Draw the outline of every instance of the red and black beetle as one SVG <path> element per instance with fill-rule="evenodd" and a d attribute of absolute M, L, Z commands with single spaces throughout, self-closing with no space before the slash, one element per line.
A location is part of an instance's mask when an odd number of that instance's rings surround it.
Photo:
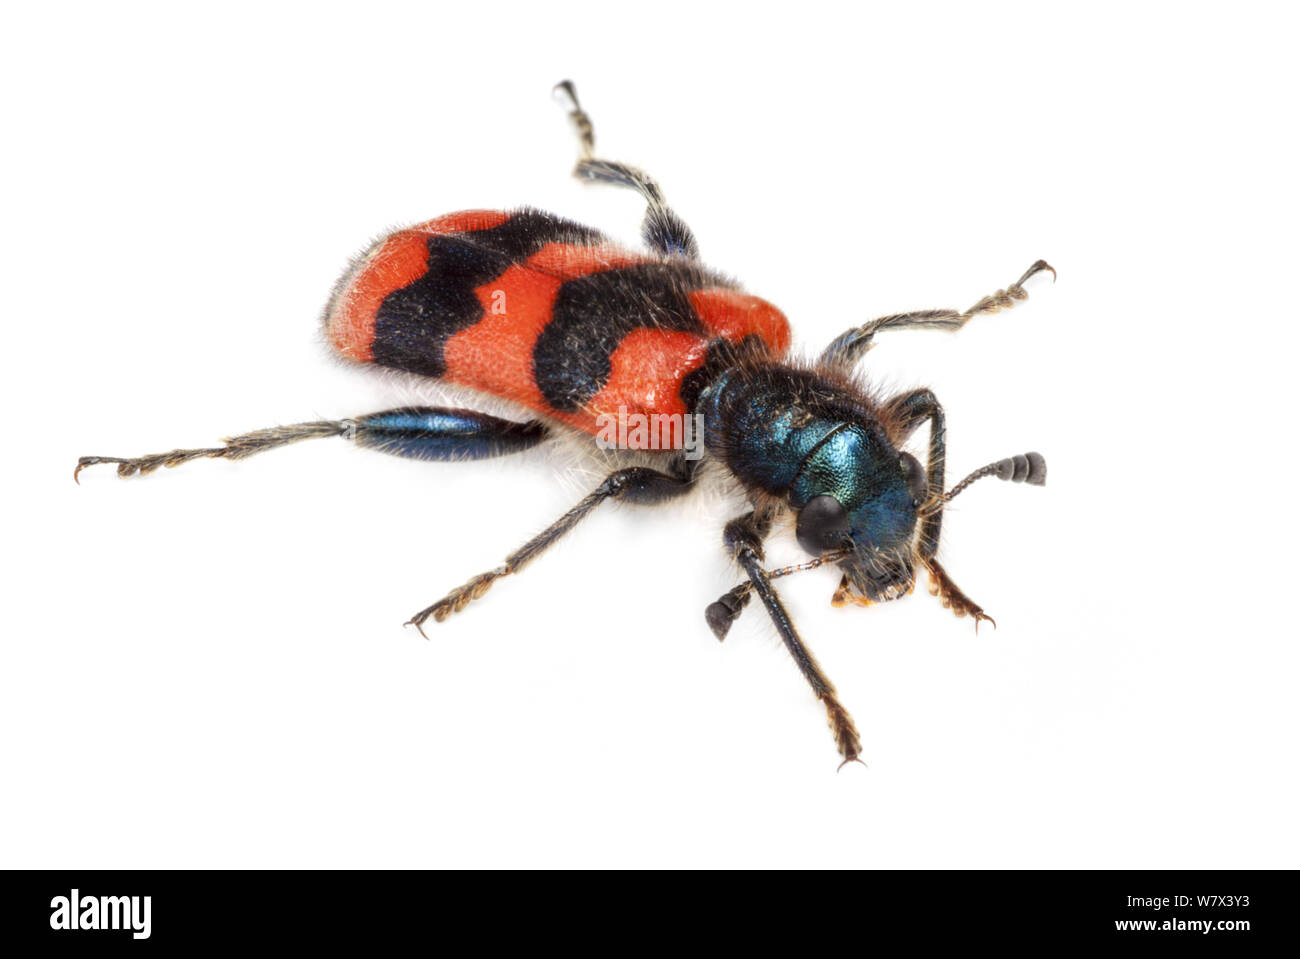
<path fill-rule="evenodd" d="M 755 592 L 826 712 L 844 762 L 858 759 L 861 744 L 852 720 L 797 631 L 771 581 L 794 571 L 834 563 L 843 574 L 833 602 L 867 605 L 910 593 L 918 569 L 926 570 L 932 591 L 957 614 L 990 619 L 958 589 L 935 558 L 944 506 L 971 483 L 987 475 L 1041 486 L 1047 473 L 1043 457 L 1033 452 L 989 464 L 945 492 L 945 425 L 942 407 L 927 388 L 882 398 L 856 377 L 853 367 L 881 331 L 900 329 L 958 330 L 973 316 L 1000 311 L 1026 298 L 1025 281 L 1050 267 L 1040 259 L 1017 281 L 964 311 L 937 309 L 885 316 L 844 332 L 811 363 L 792 357 L 788 321 L 776 307 L 699 263 L 696 239 L 644 172 L 595 157 L 593 126 L 567 80 L 556 88 L 567 97 L 582 148 L 575 176 L 637 190 L 646 200 L 642 251 L 622 249 L 595 230 L 537 210 L 459 212 L 391 233 L 370 246 L 338 282 L 324 314 L 326 337 L 342 357 L 472 388 L 528 410 L 533 418 L 518 422 L 463 408 L 408 407 L 347 419 L 275 427 L 230 438 L 220 447 L 178 450 L 135 458 L 81 457 L 76 469 L 113 462 L 123 477 L 203 457 L 237 459 L 303 439 L 339 435 L 382 451 L 426 460 L 474 459 L 520 451 L 564 430 L 607 440 L 611 421 L 632 418 L 679 425 L 664 445 L 660 433 L 619 430 L 620 442 L 654 462 L 617 469 L 568 512 L 504 560 L 410 618 L 409 625 L 442 620 L 484 594 L 495 580 L 519 571 L 605 500 L 654 505 L 692 490 L 702 454 L 715 461 L 742 487 L 753 509 L 725 526 L 724 546 L 748 578 L 706 609 L 707 621 L 720 640 Z M 775 571 L 764 568 L 763 541 L 782 515 L 793 515 L 798 541 L 814 559 Z M 925 463 L 903 450 L 908 438 L 925 423 L 930 429 Z M 696 421 L 702 426 L 702 450 L 687 442 Z"/>

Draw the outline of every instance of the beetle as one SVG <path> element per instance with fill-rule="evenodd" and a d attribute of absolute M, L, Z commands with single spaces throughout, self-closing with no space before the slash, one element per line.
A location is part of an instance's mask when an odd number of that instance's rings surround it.
<path fill-rule="evenodd" d="M 802 640 L 772 581 L 795 572 L 833 563 L 841 577 L 832 601 L 837 605 L 872 605 L 911 593 L 920 569 L 945 607 L 978 623 L 992 619 L 959 589 L 936 558 L 944 507 L 973 482 L 989 476 L 1042 486 L 1046 461 L 1034 452 L 985 465 L 945 492 L 945 411 L 929 388 L 882 397 L 854 372 L 882 332 L 911 329 L 957 331 L 974 317 L 997 312 L 1027 298 L 1026 280 L 1053 267 L 1039 259 L 1017 281 L 962 310 L 932 309 L 884 316 L 845 331 L 810 362 L 792 354 L 789 322 L 779 309 L 701 263 L 696 239 L 652 178 L 634 167 L 596 157 L 594 127 L 569 80 L 555 88 L 565 100 L 581 147 L 575 177 L 634 190 L 646 200 L 641 250 L 624 249 L 593 229 L 535 209 L 458 212 L 389 233 L 365 250 L 337 282 L 324 313 L 324 332 L 335 351 L 347 360 L 399 370 L 493 395 L 533 414 L 520 422 L 470 409 L 424 406 L 393 409 L 348 419 L 279 426 L 227 438 L 224 445 L 125 458 L 86 455 L 74 471 L 109 462 L 125 477 L 206 457 L 236 460 L 304 439 L 341 435 L 385 453 L 428 460 L 478 459 L 523 451 L 561 433 L 605 437 L 613 415 L 702 421 L 703 457 L 716 463 L 744 491 L 751 509 L 724 525 L 722 545 L 747 578 L 706 609 L 706 622 L 720 641 L 756 594 L 807 683 L 823 705 L 843 763 L 861 759 L 860 736 L 834 687 Z M 606 500 L 651 506 L 687 494 L 699 480 L 701 457 L 690 454 L 683 434 L 663 448 L 635 430 L 621 440 L 651 463 L 617 468 L 571 509 L 495 567 L 470 579 L 407 621 L 419 630 L 464 609 L 503 577 L 515 575 Z M 780 518 L 793 517 L 796 539 L 812 560 L 780 569 L 765 569 L 764 542 Z M 929 425 L 925 465 L 903 447 L 918 429 Z"/>

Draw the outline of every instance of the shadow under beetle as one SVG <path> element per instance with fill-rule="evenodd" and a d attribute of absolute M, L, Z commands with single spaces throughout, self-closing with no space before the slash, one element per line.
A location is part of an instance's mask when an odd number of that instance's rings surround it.
<path fill-rule="evenodd" d="M 696 238 L 666 203 L 657 183 L 637 169 L 595 157 L 593 127 L 568 80 L 555 88 L 566 98 L 582 149 L 575 176 L 635 190 L 647 201 L 641 252 L 620 248 L 593 229 L 535 210 L 462 212 L 396 231 L 366 249 L 337 284 L 324 314 L 326 336 L 341 356 L 477 389 L 541 415 L 519 423 L 464 408 L 408 407 L 348 419 L 275 427 L 232 437 L 220 447 L 178 450 L 135 458 L 83 456 L 75 469 L 112 462 L 123 477 L 204 457 L 238 459 L 304 439 L 340 435 L 382 452 L 429 460 L 475 459 L 522 451 L 565 429 L 595 435 L 618 412 L 703 418 L 705 451 L 741 485 L 753 509 L 725 525 L 723 545 L 748 578 L 706 609 L 707 624 L 721 640 L 755 593 L 826 713 L 843 762 L 857 760 L 862 747 L 854 723 L 796 629 L 772 582 L 797 571 L 834 563 L 842 573 L 833 603 L 868 605 L 907 595 L 924 568 L 933 593 L 959 616 L 991 620 L 952 580 L 935 558 L 944 507 L 971 483 L 987 476 L 1042 486 L 1047 471 L 1042 456 L 1032 452 L 988 464 L 945 493 L 945 424 L 943 408 L 928 388 L 881 398 L 852 372 L 880 332 L 904 329 L 958 330 L 972 317 L 1008 308 L 1027 297 L 1023 283 L 1051 266 L 1038 260 L 1017 281 L 964 311 L 935 309 L 885 316 L 844 332 L 810 364 L 791 356 L 789 324 L 779 310 L 699 263 Z M 496 580 L 518 572 L 607 499 L 648 506 L 682 495 L 696 484 L 698 462 L 677 449 L 642 452 L 658 465 L 618 468 L 569 511 L 487 573 L 481 573 L 411 618 L 408 626 L 443 620 L 487 592 Z M 814 559 L 777 570 L 765 570 L 763 543 L 778 518 L 793 513 L 798 542 Z M 902 447 L 926 423 L 930 429 L 925 466 Z"/>

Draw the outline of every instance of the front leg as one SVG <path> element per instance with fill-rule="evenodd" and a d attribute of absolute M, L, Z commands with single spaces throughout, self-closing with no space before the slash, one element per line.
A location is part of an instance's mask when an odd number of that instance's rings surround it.
<path fill-rule="evenodd" d="M 885 414 L 902 436 L 907 437 L 928 420 L 930 427 L 926 471 L 927 501 L 943 497 L 946 460 L 946 423 L 943 408 L 931 390 L 923 388 L 893 398 L 885 407 Z M 919 554 L 923 561 L 933 557 L 937 550 L 942 524 L 942 510 L 932 510 L 922 516 L 918 546 Z"/>
<path fill-rule="evenodd" d="M 946 571 L 934 558 L 930 557 L 924 561 L 929 575 L 929 590 L 931 594 L 938 597 L 944 608 L 950 608 L 959 619 L 969 614 L 974 620 L 977 633 L 980 621 L 988 621 L 996 628 L 996 621 L 962 591 L 952 580 Z"/>
<path fill-rule="evenodd" d="M 719 642 L 724 641 L 731 626 L 748 604 L 753 588 L 752 582 L 746 581 L 728 591 L 706 609 L 706 620 Z M 812 569 L 844 559 L 851 552 L 846 548 L 831 551 L 809 561 L 779 568 L 766 570 L 769 580 L 775 579 Z"/>
<path fill-rule="evenodd" d="M 1039 272 L 1050 271 L 1055 277 L 1055 270 L 1043 260 L 1038 260 L 1017 281 L 1006 288 L 984 297 L 968 310 L 961 312 L 951 309 L 934 309 L 885 316 L 849 330 L 839 336 L 826 348 L 821 357 L 821 361 L 849 367 L 873 347 L 875 334 L 886 330 L 903 329 L 931 329 L 954 332 L 975 316 L 994 313 L 1010 308 L 1029 297 L 1022 284 Z"/>
<path fill-rule="evenodd" d="M 826 708 L 828 721 L 844 764 L 860 760 L 861 745 L 859 736 L 851 716 L 838 700 L 836 690 L 800 637 L 785 607 L 772 585 L 769 574 L 763 567 L 762 541 L 770 530 L 771 519 L 769 515 L 752 512 L 726 524 L 724 532 L 724 542 L 728 550 L 749 576 L 753 589 L 763 603 L 784 644 L 816 696 Z"/>

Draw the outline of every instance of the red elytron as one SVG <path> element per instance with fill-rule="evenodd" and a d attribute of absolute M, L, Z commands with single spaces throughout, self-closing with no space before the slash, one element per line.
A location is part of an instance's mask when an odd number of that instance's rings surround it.
<path fill-rule="evenodd" d="M 596 232 L 545 213 L 525 209 L 517 212 L 469 211 L 453 214 L 396 232 L 376 242 L 341 281 L 325 314 L 328 340 L 346 358 L 427 375 L 503 398 L 594 435 L 601 431 L 602 418 L 624 413 L 685 415 L 692 400 L 689 377 L 703 366 L 718 339 L 736 345 L 755 336 L 772 355 L 784 355 L 790 344 L 789 325 L 779 309 L 676 255 L 624 250 Z M 549 335 L 563 344 L 559 349 L 544 350 L 547 330 L 554 322 L 564 326 Z M 630 308 L 624 324 L 618 322 L 621 291 Z M 582 352 L 589 373 L 577 370 L 572 354 Z M 654 298 L 659 297 L 663 315 L 655 316 Z"/>

